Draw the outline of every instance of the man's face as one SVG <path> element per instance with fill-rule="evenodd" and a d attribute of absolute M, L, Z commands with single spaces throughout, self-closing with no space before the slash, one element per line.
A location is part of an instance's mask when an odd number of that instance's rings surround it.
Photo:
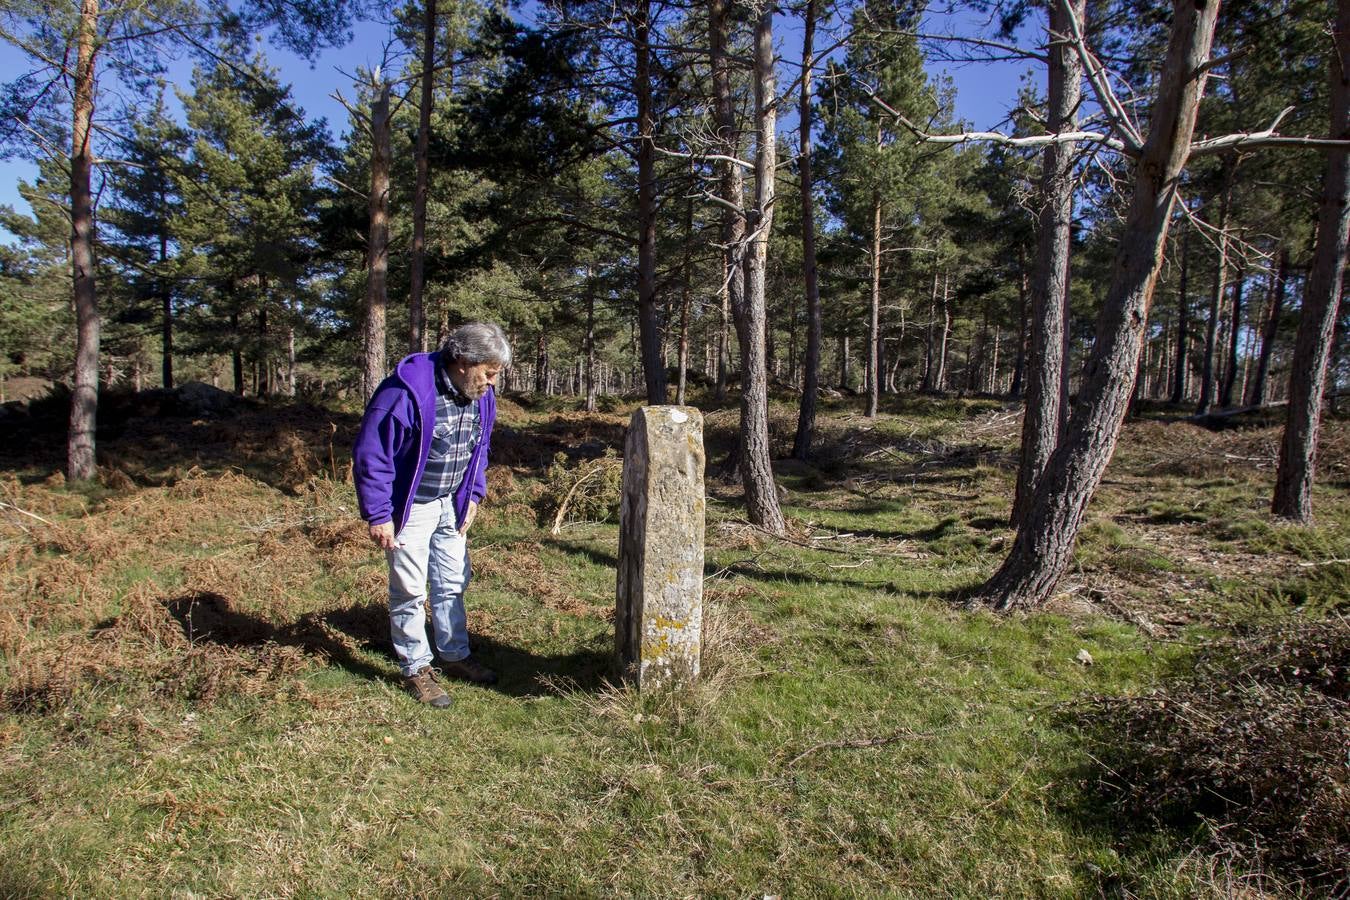
<path fill-rule="evenodd" d="M 502 368 L 500 364 L 495 362 L 469 363 L 462 360 L 456 360 L 449 366 L 449 372 L 452 382 L 458 390 L 471 400 L 476 400 L 482 397 L 490 387 L 494 386 Z"/>

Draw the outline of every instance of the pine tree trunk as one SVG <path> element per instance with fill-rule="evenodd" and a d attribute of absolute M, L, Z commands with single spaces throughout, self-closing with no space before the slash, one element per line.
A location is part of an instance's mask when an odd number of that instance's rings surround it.
<path fill-rule="evenodd" d="M 550 372 L 547 333 L 541 330 L 536 343 L 535 378 L 534 391 L 541 394 L 547 394 L 550 377 Z"/>
<path fill-rule="evenodd" d="M 933 337 L 937 311 L 937 303 L 940 274 L 935 270 L 932 286 L 927 324 L 925 330 L 925 348 L 921 388 L 921 392 L 931 392 L 935 390 L 935 377 L 936 367 L 934 363 L 934 346 Z"/>
<path fill-rule="evenodd" d="M 813 193 L 811 80 L 814 63 L 814 34 L 816 22 L 816 0 L 807 0 L 804 12 L 802 62 L 802 72 L 799 97 L 799 161 L 802 220 L 803 273 L 807 316 L 807 328 L 803 388 L 792 454 L 795 459 L 805 460 L 809 457 L 814 433 L 819 389 L 823 329 L 816 256 Z"/>
<path fill-rule="evenodd" d="M 1184 228 L 1185 232 L 1181 245 L 1181 254 L 1178 296 L 1178 311 L 1174 376 L 1174 384 L 1172 389 L 1171 404 L 1180 405 L 1186 397 L 1188 381 L 1188 349 L 1189 333 L 1188 271 L 1190 239 L 1192 228 L 1183 221 L 1180 227 Z"/>
<path fill-rule="evenodd" d="M 1232 302 L 1230 315 L 1229 344 L 1223 382 L 1221 388 L 1219 402 L 1220 407 L 1224 409 L 1232 409 L 1234 389 L 1237 377 L 1240 342 L 1244 272 L 1239 268 L 1233 280 L 1231 291 Z"/>
<path fill-rule="evenodd" d="M 784 534 L 786 525 L 779 505 L 771 464 L 768 420 L 766 336 L 766 272 L 768 247 L 772 224 L 776 169 L 776 115 L 772 36 L 773 5 L 766 5 L 756 23 L 754 35 L 754 103 L 756 127 L 755 181 L 754 202 L 747 223 L 752 230 L 745 238 L 749 245 L 744 251 L 745 288 L 740 308 L 733 306 L 741 349 L 742 390 L 740 467 L 750 522 L 771 533 Z"/>
<path fill-rule="evenodd" d="M 880 379 L 878 374 L 880 361 L 880 291 L 882 204 L 879 190 L 874 190 L 872 200 L 872 241 L 870 262 L 871 283 L 868 334 L 868 351 L 866 371 L 867 396 L 865 414 L 869 418 L 876 416 L 878 411 Z M 878 143 L 880 143 L 880 129 L 878 125 Z"/>
<path fill-rule="evenodd" d="M 937 358 L 936 373 L 934 377 L 935 390 L 942 392 L 947 389 L 947 363 L 952 317 L 949 301 L 949 274 L 944 271 L 942 280 L 941 305 L 943 318 L 941 336 Z"/>
<path fill-rule="evenodd" d="M 850 382 L 851 378 L 850 357 L 850 343 L 848 334 L 846 332 L 841 334 L 840 339 L 840 386 L 842 391 L 849 391 L 851 388 Z"/>
<path fill-rule="evenodd" d="M 297 361 L 295 335 L 295 328 L 291 325 L 287 330 L 287 395 L 292 398 L 296 397 L 297 393 L 296 379 L 297 375 L 296 365 Z"/>
<path fill-rule="evenodd" d="M 656 217 L 657 213 L 654 134 L 655 124 L 652 103 L 650 24 L 651 0 L 639 0 L 634 6 L 635 74 L 634 89 L 637 100 L 638 145 L 637 149 L 638 179 L 638 296 L 641 355 L 645 379 L 647 402 L 652 405 L 665 404 L 667 395 L 666 370 L 661 351 L 661 333 L 656 293 Z"/>
<path fill-rule="evenodd" d="M 731 315 L 730 308 L 731 273 L 728 267 L 732 254 L 728 251 L 724 251 L 722 283 L 719 288 L 720 312 L 716 334 L 716 378 L 714 401 L 719 404 L 724 403 L 727 397 L 730 336 L 729 332 Z M 726 217 L 729 213 L 724 213 L 723 235 L 727 233 Z"/>
<path fill-rule="evenodd" d="M 1028 281 L 1025 267 L 1024 250 L 1019 245 L 1019 269 L 1021 276 L 1018 280 L 1019 304 L 1019 327 L 1017 349 L 1008 397 L 1015 399 L 1022 396 L 1029 326 L 1028 305 Z"/>
<path fill-rule="evenodd" d="M 1224 188 L 1221 196 L 1218 226 L 1219 236 L 1219 247 L 1214 280 L 1211 293 L 1202 372 L 1201 388 L 1196 415 L 1207 415 L 1211 410 L 1215 394 L 1215 361 L 1221 304 L 1226 284 L 1228 260 L 1228 239 L 1227 223 L 1234 166 L 1230 161 L 1225 161 Z"/>
<path fill-rule="evenodd" d="M 1121 429 L 1136 370 L 1152 292 L 1161 267 L 1166 236 L 1180 175 L 1187 160 L 1204 79 L 1200 69 L 1209 56 L 1219 4 L 1202 0 L 1180 0 L 1175 5 L 1171 34 L 1159 81 L 1159 94 L 1148 117 L 1150 132 L 1134 168 L 1134 188 L 1112 272 L 1111 283 L 1097 322 L 1096 334 L 1075 409 L 1064 436 L 1044 470 L 1025 518 L 1020 522 L 1012 550 L 998 572 L 975 593 L 972 603 L 987 603 L 999 609 L 1036 605 L 1048 600 L 1067 566 L 1088 504 L 1111 457 Z"/>
<path fill-rule="evenodd" d="M 77 60 L 74 83 L 71 177 L 72 238 L 71 249 L 73 295 L 77 324 L 74 380 L 69 421 L 66 477 L 72 481 L 90 480 L 96 475 L 95 437 L 99 388 L 99 365 L 101 322 L 96 296 L 93 203 L 91 187 L 93 156 L 91 145 L 97 31 L 100 12 L 98 0 L 82 0 L 77 39 Z"/>
<path fill-rule="evenodd" d="M 694 207 L 692 198 L 687 201 L 683 256 L 680 316 L 680 328 L 677 358 L 678 379 L 676 403 L 682 406 L 686 404 L 687 373 L 689 366 L 689 326 L 692 276 L 691 263 L 694 217 Z"/>
<path fill-rule="evenodd" d="M 232 377 L 235 393 L 239 396 L 244 396 L 245 392 L 242 345 L 242 337 L 240 330 L 239 315 L 237 309 L 230 312 Z M 230 286 L 231 302 L 237 304 L 237 286 L 232 281 Z"/>
<path fill-rule="evenodd" d="M 721 235 L 724 257 L 722 332 L 719 339 L 718 401 L 725 400 L 728 377 L 730 346 L 728 326 L 741 305 L 745 285 L 742 266 L 743 246 L 746 225 L 743 209 L 743 183 L 741 167 L 722 160 L 719 165 L 719 190 L 721 199 L 730 206 L 723 208 Z M 717 152 L 731 158 L 738 158 L 740 138 L 726 45 L 730 29 L 728 0 L 709 0 L 710 57 L 714 94 L 717 131 Z M 744 349 L 742 355 L 742 392 L 746 386 Z"/>
<path fill-rule="evenodd" d="M 272 391 L 272 386 L 270 382 L 270 366 L 268 350 L 268 337 L 269 331 L 267 318 L 266 299 L 266 280 L 260 278 L 259 308 L 256 317 L 258 333 L 258 339 L 255 363 L 255 394 L 260 397 L 268 396 Z"/>
<path fill-rule="evenodd" d="M 367 262 L 366 315 L 363 333 L 363 390 L 368 401 L 386 374 L 386 328 L 391 141 L 390 128 L 390 86 L 385 82 L 372 106 L 371 123 L 372 140 L 371 185 L 369 200 L 369 241 Z"/>
<path fill-rule="evenodd" d="M 424 0 L 423 47 L 420 93 L 419 124 L 415 147 L 415 179 L 412 210 L 413 232 L 409 267 L 409 353 L 426 352 L 424 297 L 426 210 L 429 178 L 428 155 L 431 116 L 434 99 L 435 47 L 437 8 L 437 0 Z"/>
<path fill-rule="evenodd" d="M 1289 250 L 1282 247 L 1279 253 L 1275 283 L 1273 288 L 1269 314 L 1266 320 L 1255 373 L 1249 390 L 1246 402 L 1248 406 L 1262 406 L 1265 402 L 1265 385 L 1272 353 L 1278 333 L 1278 328 L 1284 305 L 1289 271 Z"/>
<path fill-rule="evenodd" d="M 174 386 L 173 363 L 173 315 L 172 292 L 165 276 L 165 270 L 167 263 L 168 236 L 162 230 L 160 236 L 159 256 L 160 268 L 156 278 L 161 308 L 162 386 L 167 390 L 172 390 Z"/>
<path fill-rule="evenodd" d="M 1304 294 L 1291 369 L 1288 409 L 1271 511 L 1277 516 L 1310 524 L 1313 516 L 1311 491 L 1314 480 L 1316 449 L 1328 363 L 1340 301 L 1347 250 L 1347 228 L 1350 224 L 1350 160 L 1344 150 L 1328 150 L 1312 266 Z M 1350 139 L 1350 0 L 1339 0 L 1334 35 L 1335 47 L 1330 66 L 1330 136 L 1340 140 Z"/>
<path fill-rule="evenodd" d="M 595 412 L 597 407 L 596 363 L 595 342 L 595 286 L 592 267 L 588 266 L 585 275 L 586 279 L 585 300 L 586 304 L 585 363 L 585 412 Z"/>
<path fill-rule="evenodd" d="M 1064 432 L 1068 411 L 1068 297 L 1072 232 L 1074 143 L 1054 143 L 1047 146 L 1042 159 L 1039 241 L 1031 288 L 1031 345 L 1019 468 L 1010 520 L 1016 525 L 1024 520 L 1038 481 Z M 1060 36 L 1070 33 L 1069 9 L 1060 0 L 1051 0 L 1049 16 L 1048 131 L 1055 133 L 1074 130 L 1081 97 L 1082 66 L 1074 47 Z M 1080 23 L 1085 21 L 1086 0 L 1066 0 L 1075 18 Z"/>

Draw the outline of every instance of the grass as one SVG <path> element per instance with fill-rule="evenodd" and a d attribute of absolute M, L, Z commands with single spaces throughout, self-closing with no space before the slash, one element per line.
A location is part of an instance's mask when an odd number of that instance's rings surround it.
<path fill-rule="evenodd" d="M 9 459 L 0 478 L 0 695 L 0 895 L 725 895 L 1076 896 L 1116 892 L 1150 896 L 1224 895 L 1258 873 L 1208 849 L 1202 832 L 1144 828 L 1107 808 L 1092 788 L 1090 746 L 1067 710 L 1083 696 L 1140 694 L 1189 663 L 1194 644 L 1246 622 L 1343 610 L 1349 590 L 1350 501 L 1342 480 L 1317 490 L 1318 527 L 1276 526 L 1265 518 L 1271 429 L 1211 434 L 1183 424 L 1130 425 L 1059 597 L 1041 612 L 1010 617 L 959 611 L 951 597 L 992 573 L 1013 533 L 1005 526 L 1018 422 L 995 401 L 899 398 L 872 422 L 848 402 L 826 403 L 815 462 L 779 464 L 791 539 L 774 540 L 743 523 L 738 486 L 709 475 L 705 681 L 679 694 L 647 697 L 607 684 L 617 524 L 574 521 L 555 538 L 541 522 L 555 453 L 580 461 L 620 445 L 628 407 L 589 417 L 551 403 L 505 404 L 490 501 L 476 527 L 470 623 L 479 651 L 503 673 L 496 690 L 456 687 L 449 712 L 422 709 L 401 692 L 387 647 L 383 563 L 365 540 L 344 475 L 354 418 L 312 409 L 246 409 L 229 422 L 134 421 L 104 447 L 116 466 L 97 487 L 74 489 L 58 483 L 59 435 L 36 428 L 23 459 Z M 724 457 L 737 422 L 732 408 L 708 414 L 709 461 Z M 778 453 L 792 440 L 792 408 L 779 403 L 772 416 Z M 1346 442 L 1345 425 L 1330 424 L 1327 443 Z M 1294 893 L 1266 875 L 1264 890 Z"/>

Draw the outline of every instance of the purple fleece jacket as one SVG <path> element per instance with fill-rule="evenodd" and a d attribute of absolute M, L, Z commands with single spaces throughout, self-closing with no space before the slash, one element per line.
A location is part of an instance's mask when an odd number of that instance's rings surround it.
<path fill-rule="evenodd" d="M 417 488 L 423 474 L 432 441 L 436 407 L 435 367 L 441 364 L 441 352 L 413 354 L 403 359 L 380 385 L 368 403 L 353 448 L 353 472 L 360 513 L 370 525 L 393 521 L 397 534 L 406 523 Z M 471 452 L 465 476 L 452 495 L 457 527 L 462 527 L 471 500 L 480 504 L 485 496 L 490 438 L 496 415 L 495 393 L 491 388 L 477 401 L 482 437 Z"/>

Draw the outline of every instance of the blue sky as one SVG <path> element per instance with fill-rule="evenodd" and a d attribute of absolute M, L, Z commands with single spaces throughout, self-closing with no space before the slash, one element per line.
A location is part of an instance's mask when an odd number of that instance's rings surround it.
<path fill-rule="evenodd" d="M 291 83 L 293 98 L 310 118 L 326 117 L 330 132 L 336 138 L 346 127 L 347 113 L 331 95 L 337 89 L 350 99 L 353 93 L 347 74 L 380 62 L 383 46 L 388 38 L 388 27 L 380 23 L 362 22 L 354 28 L 353 40 L 347 46 L 321 53 L 313 63 L 268 44 L 264 50 L 270 62 L 280 70 L 282 80 Z M 934 63 L 929 66 L 930 73 L 946 72 L 957 90 L 956 115 L 980 130 L 998 125 L 1015 102 L 1024 72 L 1031 68 L 1030 63 L 1022 61 L 955 65 Z M 0 160 L 0 205 L 9 205 L 26 214 L 30 210 L 27 203 L 18 193 L 18 181 L 34 179 L 37 167 L 25 159 Z M 926 26 L 929 31 L 953 31 L 964 34 L 980 33 L 983 23 L 968 13 L 954 20 L 932 16 Z M 780 53 L 790 59 L 800 54 L 800 23 L 785 17 L 779 28 Z M 0 41 L 0 79 L 8 80 L 26 70 L 26 61 L 17 50 Z M 192 61 L 184 57 L 170 67 L 170 79 L 179 90 L 188 90 Z M 0 241 L 8 242 L 13 237 L 0 228 Z M 818 32 L 817 46 L 825 44 L 829 38 Z"/>

